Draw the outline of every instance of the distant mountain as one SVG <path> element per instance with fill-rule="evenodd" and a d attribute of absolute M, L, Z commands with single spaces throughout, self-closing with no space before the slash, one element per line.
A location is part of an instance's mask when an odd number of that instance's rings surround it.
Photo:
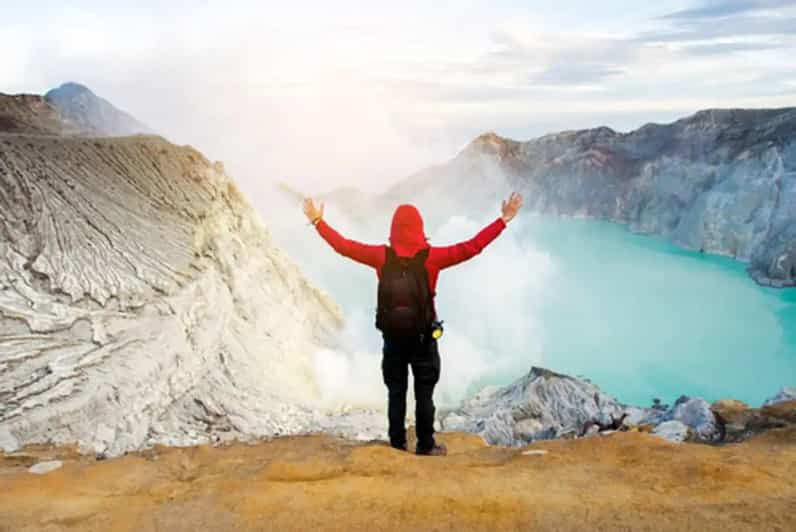
<path fill-rule="evenodd" d="M 49 91 L 43 96 L 26 94 L 16 95 L 8 95 L 0 93 L 0 131 L 30 134 L 44 134 L 68 136 L 123 136 L 154 133 L 151 129 L 127 113 L 118 109 L 109 102 L 95 95 L 90 89 L 77 83 L 69 82 Z"/>
<path fill-rule="evenodd" d="M 796 108 L 750 110 L 736 109 L 705 110 L 670 124 L 649 124 L 625 134 L 606 127 L 552 134 L 521 143 L 490 133 L 479 136 L 450 162 L 416 173 L 381 196 L 379 203 L 413 202 L 439 219 L 466 208 L 469 212 L 487 207 L 493 210 L 496 200 L 510 189 L 524 191 L 528 208 L 536 212 L 605 219 L 627 224 L 632 231 L 663 235 L 685 248 L 726 255 L 750 263 L 749 274 L 761 284 L 779 287 L 796 286 Z"/>
<path fill-rule="evenodd" d="M 43 97 L 64 115 L 70 122 L 87 131 L 94 131 L 105 136 L 124 136 L 143 133 L 152 133 L 152 130 L 125 112 L 120 110 L 107 101 L 97 96 L 85 86 L 73 82 L 69 82 L 49 91 Z"/>

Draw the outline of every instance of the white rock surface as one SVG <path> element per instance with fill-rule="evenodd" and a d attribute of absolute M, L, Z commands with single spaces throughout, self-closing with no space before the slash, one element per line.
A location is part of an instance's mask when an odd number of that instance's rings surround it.
<path fill-rule="evenodd" d="M 10 453 L 15 451 L 19 449 L 19 443 L 14 436 L 12 436 L 8 428 L 0 426 L 0 450 L 6 453 Z"/>
<path fill-rule="evenodd" d="M 52 461 L 40 462 L 30 467 L 28 470 L 29 473 L 42 475 L 53 471 L 59 469 L 63 466 L 62 462 L 58 460 L 54 460 Z"/>
<path fill-rule="evenodd" d="M 674 443 L 681 443 L 687 439 L 689 434 L 689 429 L 687 425 L 677 420 L 669 420 L 657 425 L 651 433 Z"/>
<path fill-rule="evenodd" d="M 310 355 L 326 343 L 342 321 L 338 309 L 326 296 L 310 286 L 298 268 L 275 246 L 256 215 L 218 164 L 212 164 L 192 148 L 175 146 L 158 137 L 86 139 L 0 134 L 0 445 L 7 451 L 32 442 L 79 443 L 84 451 L 113 455 L 155 443 L 185 445 L 235 437 L 246 438 L 320 430 L 324 414 L 314 408 L 317 396 Z M 357 434 L 368 428 L 351 427 Z"/>
<path fill-rule="evenodd" d="M 776 404 L 782 402 L 796 400 L 796 388 L 790 387 L 783 387 L 778 394 L 770 398 L 765 401 L 763 406 L 768 406 Z"/>

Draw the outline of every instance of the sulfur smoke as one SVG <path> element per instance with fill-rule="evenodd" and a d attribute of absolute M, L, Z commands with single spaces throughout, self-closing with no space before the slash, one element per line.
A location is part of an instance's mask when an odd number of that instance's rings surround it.
<path fill-rule="evenodd" d="M 523 220 L 519 216 L 483 253 L 467 262 L 441 272 L 437 288 L 437 310 L 445 325 L 445 334 L 440 343 L 442 375 L 434 396 L 439 406 L 451 406 L 482 385 L 500 381 L 542 361 L 542 344 L 540 332 L 540 310 L 545 282 L 554 269 L 552 258 L 521 237 Z M 330 294 L 344 308 L 345 324 L 334 347 L 315 353 L 315 375 L 325 406 L 338 407 L 343 405 L 384 408 L 387 393 L 380 374 L 381 338 L 373 323 L 374 319 L 377 279 L 373 269 L 336 254 L 305 221 L 296 198 L 275 194 L 269 201 L 265 217 L 275 237 L 315 284 Z M 334 204 L 327 204 L 325 219 L 346 237 L 370 243 L 386 242 L 392 210 L 387 208 L 364 221 L 354 219 Z M 499 204 L 495 204 L 492 214 L 456 215 L 427 226 L 426 231 L 432 245 L 445 245 L 469 239 L 499 215 Z"/>

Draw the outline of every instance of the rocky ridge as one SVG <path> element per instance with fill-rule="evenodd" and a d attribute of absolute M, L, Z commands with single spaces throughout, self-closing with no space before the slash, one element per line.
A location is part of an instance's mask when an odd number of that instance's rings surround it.
<path fill-rule="evenodd" d="M 399 183 L 380 198 L 383 202 L 413 201 L 424 211 L 443 218 L 461 207 L 470 211 L 492 203 L 510 188 L 526 193 L 526 205 L 535 212 L 604 219 L 626 224 L 634 231 L 665 236 L 685 248 L 730 256 L 749 263 L 749 273 L 758 283 L 776 287 L 796 286 L 796 108 L 775 109 L 717 109 L 703 111 L 669 124 L 650 124 L 624 134 L 605 127 L 547 135 L 527 142 L 518 142 L 490 133 L 480 136 L 449 163 L 424 170 Z"/>

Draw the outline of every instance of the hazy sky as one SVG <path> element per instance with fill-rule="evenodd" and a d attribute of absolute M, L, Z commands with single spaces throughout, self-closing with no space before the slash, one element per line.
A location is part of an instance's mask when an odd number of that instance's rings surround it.
<path fill-rule="evenodd" d="M 69 79 L 81 82 L 179 144 L 192 144 L 226 165 L 250 193 L 257 193 L 260 182 L 282 179 L 311 192 L 346 182 L 377 189 L 430 163 L 445 161 L 479 132 L 491 130 L 520 140 L 562 129 L 607 125 L 624 131 L 650 121 L 669 121 L 705 107 L 796 106 L 796 0 L 662 0 L 657 2 L 515 1 L 402 2 L 352 1 L 279 2 L 213 1 L 168 2 L 18 1 L 0 0 L 0 92 L 42 92 Z"/>

